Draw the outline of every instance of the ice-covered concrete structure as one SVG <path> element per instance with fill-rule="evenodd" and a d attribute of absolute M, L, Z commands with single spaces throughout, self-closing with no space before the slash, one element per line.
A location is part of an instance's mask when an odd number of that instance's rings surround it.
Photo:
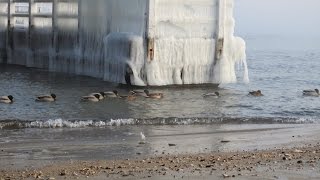
<path fill-rule="evenodd" d="M 129 83 L 140 86 L 151 85 L 155 86 L 177 84 L 229 83 L 236 82 L 235 63 L 244 64 L 245 77 L 247 77 L 245 49 L 245 42 L 240 38 L 234 36 L 233 0 L 0 0 L 0 62 L 43 68 L 53 71 L 66 72 L 102 78 L 107 81 L 122 83 Z"/>

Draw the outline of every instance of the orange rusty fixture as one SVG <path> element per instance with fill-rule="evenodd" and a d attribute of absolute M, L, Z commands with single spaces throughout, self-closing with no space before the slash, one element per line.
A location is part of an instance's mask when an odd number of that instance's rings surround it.
<path fill-rule="evenodd" d="M 148 38 L 148 60 L 151 61 L 154 59 L 154 38 Z"/>
<path fill-rule="evenodd" d="M 215 65 L 219 59 L 220 60 L 223 53 L 224 43 L 224 38 L 219 38 L 216 44 L 215 57 Z"/>

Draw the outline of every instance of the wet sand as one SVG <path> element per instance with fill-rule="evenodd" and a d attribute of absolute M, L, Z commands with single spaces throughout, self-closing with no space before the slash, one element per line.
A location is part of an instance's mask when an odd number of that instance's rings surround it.
<path fill-rule="evenodd" d="M 119 137 L 122 141 L 111 141 L 104 144 L 97 140 L 90 141 L 90 133 L 86 132 L 87 138 L 77 143 L 77 139 L 72 139 L 72 142 L 52 137 L 50 142 L 47 138 L 45 143 L 41 140 L 45 135 L 32 141 L 28 134 L 19 143 L 15 142 L 1 143 L 0 156 L 0 175 L 1 179 L 86 179 L 168 179 L 220 179 L 225 178 L 248 179 L 320 179 L 320 164 L 320 125 L 314 124 L 306 125 L 255 125 L 174 126 L 116 127 L 113 131 L 123 132 L 125 128 L 129 128 L 131 133 L 126 137 Z M 77 136 L 84 131 L 74 130 L 68 130 L 62 134 L 66 137 Z M 143 129 L 147 137 L 146 141 L 142 144 L 139 134 Z M 98 129 L 90 129 L 89 132 L 96 131 L 93 136 L 99 134 Z M 108 143 L 115 147 L 112 151 L 108 151 Z M 99 129 L 103 132 L 109 132 L 105 129 Z M 50 154 L 46 149 L 51 149 Z M 49 132 L 47 128 L 45 132 Z"/>

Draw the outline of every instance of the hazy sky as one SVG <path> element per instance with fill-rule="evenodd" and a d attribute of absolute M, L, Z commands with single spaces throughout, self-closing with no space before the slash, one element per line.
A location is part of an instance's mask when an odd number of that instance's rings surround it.
<path fill-rule="evenodd" d="M 320 0 L 235 0 L 235 9 L 234 14 L 236 21 L 236 34 L 245 35 L 261 35 L 259 34 L 268 35 L 280 34 L 282 35 L 286 34 L 290 36 L 320 36 Z"/>

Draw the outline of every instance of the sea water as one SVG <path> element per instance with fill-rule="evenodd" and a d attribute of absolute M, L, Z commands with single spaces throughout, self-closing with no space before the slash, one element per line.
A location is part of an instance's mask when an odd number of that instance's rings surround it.
<path fill-rule="evenodd" d="M 293 137 L 302 136 L 301 141 L 309 140 L 308 131 L 304 131 L 305 127 L 314 126 L 313 132 L 317 132 L 320 114 L 320 97 L 302 97 L 302 90 L 318 88 L 320 84 L 318 66 L 319 68 L 320 49 L 309 41 L 281 37 L 245 36 L 248 46 L 247 54 L 251 83 L 221 84 L 218 88 L 211 86 L 175 86 L 159 88 L 150 88 L 151 92 L 164 92 L 164 98 L 160 100 L 149 99 L 141 97 L 134 101 L 128 101 L 124 99 L 106 99 L 97 103 L 80 102 L 81 96 L 94 92 L 104 91 L 116 89 L 122 94 L 127 94 L 132 88 L 125 87 L 93 78 L 59 73 L 52 73 L 42 70 L 21 67 L 0 65 L 0 83 L 1 95 L 14 95 L 14 104 L 0 104 L 0 147 L 1 167 L 11 167 L 13 164 L 15 168 L 36 167 L 56 161 L 79 160 L 92 160 L 134 158 L 165 153 L 198 153 L 220 151 L 229 151 L 268 148 L 291 141 Z M 35 96 L 48 93 L 57 93 L 57 101 L 52 103 L 36 103 Z M 221 98 L 203 98 L 202 94 L 216 91 L 220 92 Z M 247 96 L 249 91 L 261 89 L 264 96 L 260 97 Z M 141 141 L 139 132 L 144 132 L 147 144 L 143 145 L 137 145 Z M 168 143 L 175 143 L 178 147 L 166 149 Z M 228 139 L 232 142 L 223 144 L 219 141 Z M 279 134 L 275 142 L 273 134 Z M 290 131 L 288 127 L 297 128 Z M 300 46 L 291 46 L 298 43 Z M 278 132 L 274 129 L 283 129 Z"/>
<path fill-rule="evenodd" d="M 290 39 L 280 47 L 280 43 L 285 39 L 281 37 L 268 38 L 259 37 L 248 37 L 248 64 L 250 71 L 251 83 L 222 84 L 217 88 L 210 86 L 178 86 L 158 88 L 153 88 L 149 91 L 164 92 L 164 98 L 160 100 L 155 100 L 140 98 L 134 101 L 128 101 L 121 99 L 107 99 L 97 103 L 85 103 L 80 101 L 80 97 L 90 93 L 117 89 L 122 94 L 127 94 L 132 88 L 123 87 L 97 79 L 60 73 L 52 73 L 35 69 L 1 65 L 0 83 L 1 95 L 12 95 L 16 98 L 13 104 L 0 104 L 0 128 L 15 127 L 59 127 L 67 127 L 72 128 L 94 126 L 140 125 L 197 124 L 230 123 L 318 123 L 320 115 L 319 107 L 320 102 L 318 97 L 302 97 L 302 90 L 319 88 L 320 82 L 318 69 L 313 67 L 319 67 L 320 49 L 305 41 L 304 48 L 291 46 Z M 36 95 L 55 93 L 58 97 L 55 103 L 38 103 L 34 101 Z M 201 94 L 217 91 L 221 94 L 221 98 L 203 98 Z M 247 95 L 249 91 L 260 89 L 265 96 L 261 97 L 252 97 Z M 277 47 L 273 46 L 271 42 L 279 42 Z"/>

